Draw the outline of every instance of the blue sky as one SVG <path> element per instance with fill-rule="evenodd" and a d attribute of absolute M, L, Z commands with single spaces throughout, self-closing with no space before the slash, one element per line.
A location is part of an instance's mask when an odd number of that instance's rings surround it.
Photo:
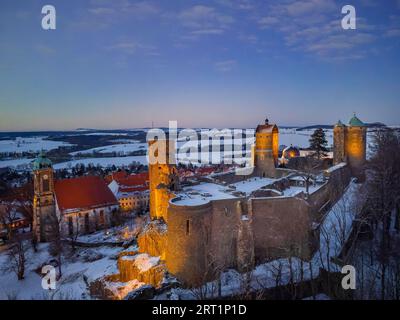
<path fill-rule="evenodd" d="M 166 126 L 169 120 L 177 120 L 180 127 L 253 127 L 267 116 L 280 125 L 330 124 L 340 119 L 347 121 L 355 111 L 363 121 L 379 121 L 389 124 L 400 124 L 400 0 L 356 0 L 350 1 L 316 0 L 293 1 L 211 0 L 207 1 L 175 0 L 143 1 L 114 0 L 28 1 L 2 0 L 0 6 L 0 131 L 39 130 L 62 130 L 82 127 L 99 128 L 129 128 L 151 126 Z M 46 4 L 53 4 L 57 11 L 57 30 L 44 32 L 41 27 L 41 7 Z M 341 7 L 351 3 L 357 11 L 357 30 L 343 30 L 341 26 Z"/>

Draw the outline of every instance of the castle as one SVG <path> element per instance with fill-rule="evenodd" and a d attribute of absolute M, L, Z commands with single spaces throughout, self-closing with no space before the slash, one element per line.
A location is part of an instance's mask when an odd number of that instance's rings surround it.
<path fill-rule="evenodd" d="M 293 256 L 306 260 L 310 260 L 319 245 L 320 226 L 326 213 L 342 195 L 352 176 L 362 178 L 366 156 L 366 127 L 355 115 L 346 126 L 339 122 L 334 128 L 333 164 L 327 168 L 321 168 L 311 174 L 312 179 L 304 179 L 304 171 L 278 168 L 279 136 L 278 126 L 267 121 L 257 127 L 255 143 L 252 149 L 253 169 L 249 176 L 237 175 L 233 172 L 214 174 L 190 183 L 180 185 L 176 166 L 175 141 L 163 140 L 149 140 L 149 180 L 151 224 L 138 236 L 138 252 L 159 258 L 169 272 L 187 286 L 197 286 L 218 277 L 219 273 L 228 268 L 246 271 L 263 262 L 279 258 Z M 67 234 L 73 232 L 75 221 L 78 229 L 91 230 L 93 221 L 107 225 L 111 213 L 119 208 L 118 201 L 106 185 L 97 180 L 81 183 L 83 178 L 55 181 L 51 162 L 41 154 L 34 164 L 34 229 L 37 239 L 46 240 L 46 219 L 54 213 L 61 218 L 63 229 Z M 135 259 L 119 259 L 120 273 L 123 279 L 129 278 L 129 269 Z M 69 189 L 64 184 L 70 184 Z"/>
<path fill-rule="evenodd" d="M 360 176 L 365 161 L 366 139 L 366 127 L 357 117 L 350 120 L 349 127 L 335 125 L 334 138 L 334 165 L 314 175 L 311 185 L 306 187 L 301 171 L 278 168 L 279 128 L 267 120 L 256 128 L 256 142 L 253 148 L 254 170 L 250 176 L 237 176 L 234 172 L 212 175 L 206 180 L 176 189 L 175 162 L 150 164 L 150 215 L 153 220 L 153 226 L 139 236 L 139 252 L 145 252 L 153 256 L 160 256 L 164 261 L 168 271 L 187 286 L 197 286 L 205 282 L 216 278 L 220 272 L 228 268 L 232 268 L 242 271 L 251 270 L 256 264 L 282 257 L 295 256 L 308 261 L 319 246 L 319 227 L 326 212 L 339 198 L 350 181 L 351 176 Z M 162 152 L 166 152 L 166 159 L 174 159 L 171 155 L 174 149 L 171 141 L 156 141 Z"/>

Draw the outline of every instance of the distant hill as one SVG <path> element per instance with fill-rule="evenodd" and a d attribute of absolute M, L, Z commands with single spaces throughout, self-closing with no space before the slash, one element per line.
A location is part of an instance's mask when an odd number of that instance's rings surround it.
<path fill-rule="evenodd" d="M 386 125 L 380 122 L 376 122 L 372 123 L 366 123 L 366 125 L 370 128 L 379 128 L 386 127 Z"/>
<path fill-rule="evenodd" d="M 300 131 L 316 129 L 320 128 L 325 129 L 333 129 L 333 125 L 310 125 L 312 126 L 300 127 L 302 128 L 297 128 L 296 131 Z"/>
<path fill-rule="evenodd" d="M 312 126 L 300 127 L 302 128 L 297 128 L 296 131 L 313 130 L 320 128 L 325 129 L 333 129 L 334 126 L 332 125 L 310 125 Z M 365 123 L 368 128 L 380 128 L 385 127 L 387 126 L 383 123 L 379 122 L 376 122 L 372 123 Z"/>

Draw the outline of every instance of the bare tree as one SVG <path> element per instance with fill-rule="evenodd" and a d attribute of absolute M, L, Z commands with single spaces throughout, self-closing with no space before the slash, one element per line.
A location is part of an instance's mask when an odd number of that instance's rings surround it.
<path fill-rule="evenodd" d="M 14 272 L 19 280 L 23 280 L 25 275 L 26 257 L 28 247 L 20 235 L 16 235 L 13 239 L 7 254 L 8 254 L 8 264 L 5 269 Z"/>
<path fill-rule="evenodd" d="M 315 178 L 317 174 L 319 174 L 318 168 L 319 166 L 319 162 L 315 157 L 311 156 L 305 156 L 303 164 L 302 162 L 301 170 L 298 171 L 298 175 L 303 179 L 306 190 L 307 197 L 309 194 L 309 188 Z"/>
<path fill-rule="evenodd" d="M 0 204 L 0 223 L 6 231 L 7 233 L 7 238 L 11 241 L 13 237 L 14 231 L 13 226 L 12 226 L 14 221 L 18 219 L 18 213 L 15 207 L 12 203 L 5 202 Z"/>
<path fill-rule="evenodd" d="M 48 235 L 50 243 L 49 248 L 49 253 L 57 259 L 58 271 L 58 277 L 61 278 L 62 276 L 62 257 L 64 248 L 62 238 L 62 229 L 61 231 L 62 216 L 57 216 L 57 214 L 53 214 L 48 217 Z"/>

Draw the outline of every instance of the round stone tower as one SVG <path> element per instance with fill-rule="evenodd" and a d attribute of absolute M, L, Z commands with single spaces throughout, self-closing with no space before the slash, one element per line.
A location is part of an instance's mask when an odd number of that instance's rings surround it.
<path fill-rule="evenodd" d="M 346 162 L 346 145 L 345 147 L 346 139 L 346 126 L 339 120 L 337 124 L 334 126 L 333 135 L 334 140 L 333 151 L 334 163 L 335 165 L 343 162 Z"/>
<path fill-rule="evenodd" d="M 275 169 L 278 161 L 279 143 L 279 132 L 278 127 L 274 124 L 269 123 L 268 119 L 266 119 L 264 124 L 257 127 L 256 131 L 255 154 L 255 163 L 256 173 L 261 176 L 266 177 L 275 177 Z"/>
<path fill-rule="evenodd" d="M 365 124 L 354 114 L 353 118 L 349 121 L 349 125 L 347 128 L 345 146 L 346 144 L 346 148 L 347 160 L 350 167 L 353 175 L 357 177 L 362 179 L 364 176 L 364 167 L 366 160 L 366 139 L 367 128 Z"/>
<path fill-rule="evenodd" d="M 149 143 L 149 169 L 150 191 L 150 217 L 153 219 L 163 219 L 167 223 L 167 210 L 169 201 L 173 196 L 172 191 L 176 191 L 179 187 L 179 180 L 176 166 L 175 151 L 175 141 L 167 140 L 151 140 Z"/>

